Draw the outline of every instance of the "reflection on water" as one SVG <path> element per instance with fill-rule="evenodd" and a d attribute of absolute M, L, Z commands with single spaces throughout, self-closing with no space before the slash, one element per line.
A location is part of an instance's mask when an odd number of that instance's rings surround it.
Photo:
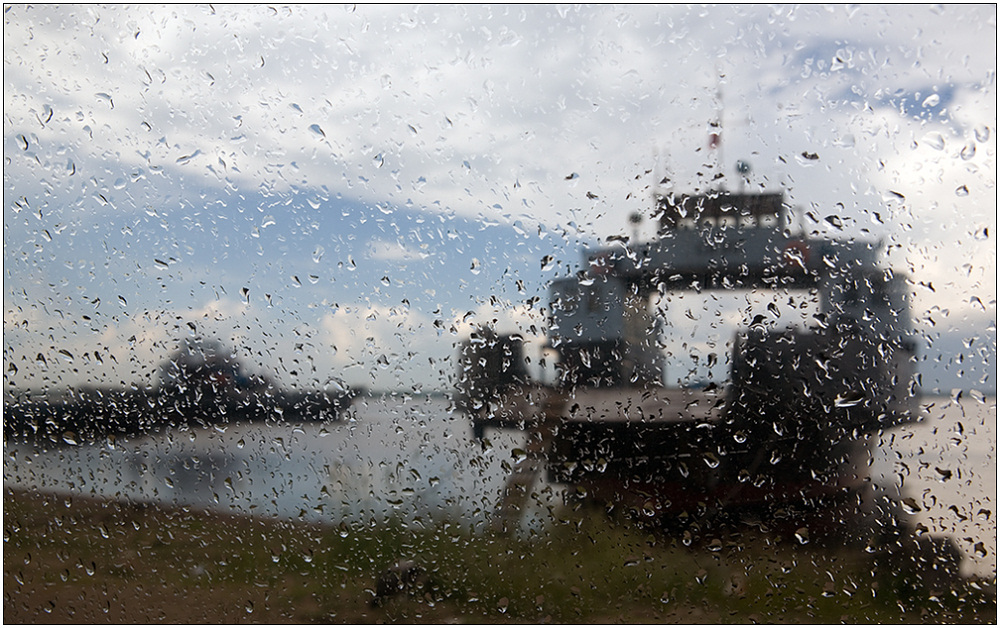
<path fill-rule="evenodd" d="M 4 443 L 4 487 L 91 495 L 131 501 L 149 501 L 327 523 L 398 519 L 412 523 L 448 516 L 478 528 L 493 521 L 510 475 L 530 447 L 522 431 L 489 431 L 486 450 L 474 439 L 469 419 L 443 398 L 395 396 L 358 398 L 342 423 L 233 424 L 211 428 L 182 428 L 73 446 L 42 448 L 29 443 Z M 919 534 L 951 537 L 964 554 L 963 573 L 988 576 L 996 574 L 996 400 L 925 398 L 925 420 L 884 433 L 873 452 L 871 478 L 880 491 L 896 495 Z M 544 475 L 534 476 L 535 487 L 521 517 L 526 528 L 545 521 L 546 506 L 560 500 L 564 487 L 547 484 Z"/>

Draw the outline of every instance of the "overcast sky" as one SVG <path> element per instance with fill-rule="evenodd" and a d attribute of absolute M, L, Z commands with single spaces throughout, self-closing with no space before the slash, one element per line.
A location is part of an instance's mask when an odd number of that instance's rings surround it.
<path fill-rule="evenodd" d="M 134 6 L 4 6 L 4 352 L 6 388 L 154 382 L 158 364 L 192 333 L 214 336 L 238 348 L 248 366 L 293 387 L 323 386 L 332 376 L 374 388 L 441 389 L 453 370 L 454 343 L 480 322 L 539 338 L 545 332 L 546 282 L 580 267 L 579 248 L 629 230 L 628 214 L 649 211 L 653 183 L 666 176 L 675 192 L 703 191 L 720 167 L 732 189 L 736 159 L 751 163 L 751 188 L 786 192 L 804 229 L 829 237 L 856 237 L 886 242 L 888 265 L 909 274 L 925 387 L 996 389 L 996 6 L 562 7 L 287 7 Z M 709 122 L 722 116 L 722 150 L 707 149 Z"/>

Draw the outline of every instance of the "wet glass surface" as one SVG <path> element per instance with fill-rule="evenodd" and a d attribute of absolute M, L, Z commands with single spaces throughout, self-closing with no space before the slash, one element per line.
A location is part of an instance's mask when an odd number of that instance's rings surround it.
<path fill-rule="evenodd" d="M 10 621 L 355 622 L 983 622 L 996 618 L 996 7 L 210 7 L 5 6 L 4 229 L 4 614 Z"/>

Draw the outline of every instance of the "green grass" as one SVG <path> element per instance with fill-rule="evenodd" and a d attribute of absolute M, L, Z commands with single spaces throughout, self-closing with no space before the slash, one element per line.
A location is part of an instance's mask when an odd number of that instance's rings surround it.
<path fill-rule="evenodd" d="M 993 623 L 996 618 L 996 584 L 955 580 L 943 588 L 923 577 L 917 561 L 895 560 L 891 569 L 860 548 L 804 545 L 782 533 L 754 526 L 687 527 L 688 535 L 652 528 L 584 506 L 559 508 L 545 527 L 526 537 L 473 532 L 467 523 L 393 521 L 350 526 L 320 526 L 130 504 L 4 492 L 4 609 L 6 621 L 124 621 L 352 623 L 395 621 L 444 623 L 551 622 L 819 623 L 928 622 Z M 371 605 L 377 574 L 400 559 L 412 559 L 427 569 L 427 578 L 417 590 L 391 598 L 378 608 Z"/>

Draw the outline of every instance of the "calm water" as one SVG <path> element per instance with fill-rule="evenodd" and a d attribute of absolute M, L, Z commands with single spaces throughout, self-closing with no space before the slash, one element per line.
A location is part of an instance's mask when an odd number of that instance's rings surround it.
<path fill-rule="evenodd" d="M 4 443 L 4 485 L 10 487 L 230 510 L 238 512 L 332 523 L 380 521 L 390 516 L 418 523 L 441 517 L 457 518 L 474 527 L 490 523 L 514 461 L 511 452 L 524 446 L 524 434 L 511 431 L 487 433 L 492 446 L 485 450 L 474 442 L 468 420 L 442 398 L 402 397 L 359 398 L 342 423 L 241 424 L 209 429 L 177 429 L 151 435 L 45 449 L 25 444 Z M 951 536 L 966 556 L 962 571 L 984 575 L 996 574 L 996 400 L 924 398 L 924 421 L 885 433 L 873 454 L 871 480 L 890 493 L 898 492 L 909 510 L 929 533 Z M 534 518 L 544 518 L 545 504 L 561 502 L 560 487 L 547 485 L 539 477 L 538 498 L 529 505 L 524 523 L 531 526 Z"/>
<path fill-rule="evenodd" d="M 916 523 L 925 526 L 930 534 L 952 537 L 964 553 L 963 574 L 996 575 L 997 527 L 996 519 L 997 483 L 997 409 L 995 396 L 978 400 L 965 398 L 956 401 L 943 397 L 925 397 L 922 402 L 924 422 L 899 427 L 883 435 L 871 469 L 872 480 L 877 484 L 897 490 L 911 512 L 915 510 Z"/>

